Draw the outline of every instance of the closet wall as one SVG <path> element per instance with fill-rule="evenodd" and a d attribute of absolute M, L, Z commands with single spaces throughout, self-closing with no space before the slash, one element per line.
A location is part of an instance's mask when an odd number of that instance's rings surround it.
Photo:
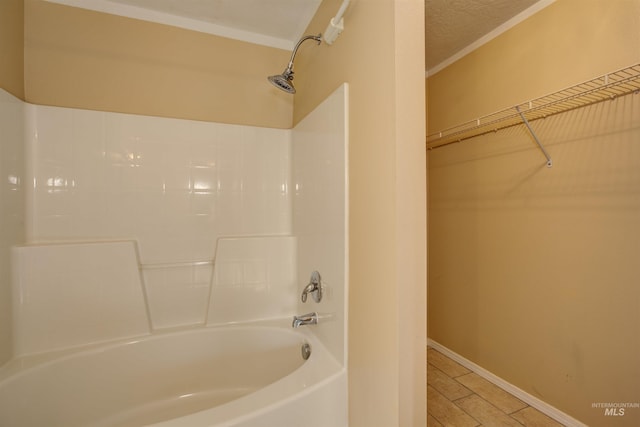
<path fill-rule="evenodd" d="M 619 98 L 533 122 L 532 126 L 553 159 L 553 168 L 547 168 L 545 158 L 523 125 L 428 152 L 429 217 L 429 337 L 540 399 L 588 425 L 628 426 L 640 424 L 640 408 L 627 409 L 623 417 L 606 416 L 603 408 L 593 407 L 597 403 L 640 401 L 640 262 L 640 121 L 640 93 Z M 560 0 L 428 79 L 428 134 L 640 62 L 640 0 Z"/>

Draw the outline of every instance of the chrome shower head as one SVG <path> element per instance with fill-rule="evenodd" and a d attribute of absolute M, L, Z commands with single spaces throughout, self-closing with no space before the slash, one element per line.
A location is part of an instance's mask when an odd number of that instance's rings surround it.
<path fill-rule="evenodd" d="M 293 71 L 291 71 L 289 67 L 282 74 L 270 76 L 269 75 L 268 79 L 273 85 L 282 90 L 286 92 L 291 94 L 295 94 L 296 90 L 292 82 L 293 78 Z"/>
<path fill-rule="evenodd" d="M 305 40 L 312 39 L 318 42 L 316 44 L 320 44 L 322 39 L 320 33 L 316 36 L 304 36 L 296 45 L 292 53 L 291 58 L 287 67 L 285 71 L 281 74 L 277 75 L 269 76 L 268 79 L 273 85 L 282 90 L 286 92 L 291 94 L 295 94 L 296 90 L 292 82 L 294 77 L 293 66 L 295 56 L 299 47 Z"/>

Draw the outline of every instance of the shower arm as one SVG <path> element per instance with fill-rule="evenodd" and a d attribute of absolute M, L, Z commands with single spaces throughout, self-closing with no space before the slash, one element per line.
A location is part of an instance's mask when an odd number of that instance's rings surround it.
<path fill-rule="evenodd" d="M 317 41 L 318 46 L 321 42 L 322 38 L 322 34 L 315 35 L 311 35 L 305 36 L 299 40 L 295 46 L 291 56 L 290 60 L 286 69 L 283 74 L 288 78 L 293 75 L 293 67 L 295 56 L 299 47 L 303 42 L 307 40 L 312 39 Z"/>

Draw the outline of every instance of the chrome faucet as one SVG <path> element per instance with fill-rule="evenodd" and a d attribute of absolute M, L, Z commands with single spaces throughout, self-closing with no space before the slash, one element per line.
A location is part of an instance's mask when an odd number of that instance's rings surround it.
<path fill-rule="evenodd" d="M 306 314 L 299 316 L 293 316 L 292 328 L 297 328 L 304 325 L 314 325 L 318 323 L 318 316 L 316 312 Z"/>
<path fill-rule="evenodd" d="M 301 297 L 301 301 L 306 304 L 308 294 L 312 294 L 313 297 L 316 302 L 320 302 L 322 298 L 322 290 L 321 279 L 320 275 L 318 271 L 313 271 L 311 275 L 310 281 L 303 290 Z"/>

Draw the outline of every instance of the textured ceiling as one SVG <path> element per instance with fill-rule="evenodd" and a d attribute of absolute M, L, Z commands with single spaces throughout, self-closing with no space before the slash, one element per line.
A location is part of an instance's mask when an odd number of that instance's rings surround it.
<path fill-rule="evenodd" d="M 292 49 L 302 35 L 323 0 L 47 0 L 69 5 L 178 26 L 284 49 Z M 553 0 L 425 0 L 426 46 L 426 71 L 432 69 L 536 3 L 548 3 Z M 348 9 L 345 18 L 345 27 L 348 28 Z"/>
<path fill-rule="evenodd" d="M 539 0 L 425 0 L 425 27 L 426 69 L 429 70 L 447 59 L 506 22 L 538 1 Z"/>

